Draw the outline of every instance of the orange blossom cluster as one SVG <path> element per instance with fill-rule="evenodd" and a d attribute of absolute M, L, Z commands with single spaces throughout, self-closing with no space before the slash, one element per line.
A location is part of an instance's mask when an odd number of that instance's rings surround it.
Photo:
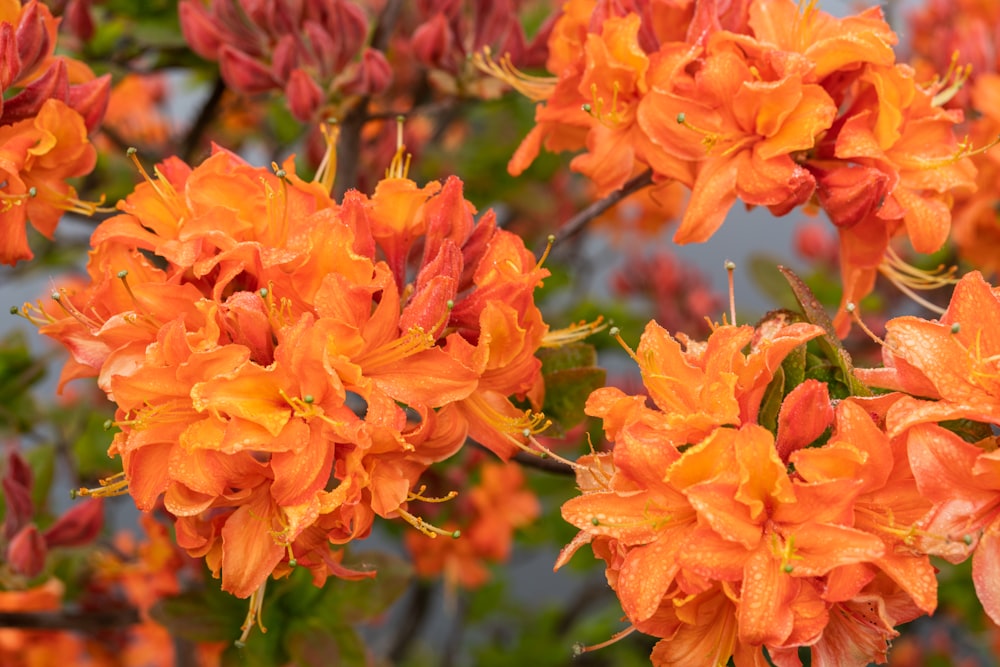
<path fill-rule="evenodd" d="M 784 375 L 780 365 L 798 346 L 824 333 L 820 327 L 804 323 L 786 324 L 779 316 L 758 326 L 717 326 L 705 343 L 674 338 L 654 322 L 648 325 L 634 354 L 648 395 L 629 395 L 616 388 L 598 389 L 588 399 L 587 412 L 601 419 L 614 451 L 581 457 L 577 474 L 581 495 L 564 503 L 562 516 L 581 531 L 562 553 L 557 568 L 586 543 L 606 562 L 608 582 L 616 592 L 632 628 L 662 638 L 651 654 L 653 665 L 719 665 L 734 659 L 737 666 L 770 664 L 800 666 L 799 647 L 810 647 L 813 665 L 864 665 L 884 659 L 896 625 L 934 611 L 937 601 L 936 578 L 922 543 L 935 543 L 943 551 L 966 548 L 965 542 L 933 537 L 920 523 L 932 506 L 906 452 L 914 447 L 910 431 L 894 428 L 893 414 L 909 399 L 899 394 L 831 401 L 826 384 L 810 378 L 788 390 L 776 414 L 764 419 L 761 397 Z"/>
<path fill-rule="evenodd" d="M 778 216 L 807 203 L 823 208 L 839 231 L 844 292 L 837 328 L 842 335 L 850 324 L 843 307 L 870 292 L 892 237 L 904 231 L 917 252 L 936 252 L 948 238 L 952 196 L 975 188 L 970 143 L 957 141 L 953 128 L 964 116 L 943 106 L 958 88 L 958 82 L 937 80 L 921 85 L 911 67 L 897 62 L 893 47 L 897 39 L 877 6 L 841 19 L 818 10 L 812 1 L 798 6 L 791 0 L 753 0 L 737 3 L 697 0 L 682 2 L 569 0 L 550 34 L 547 67 L 553 78 L 526 76 L 505 60 L 480 59 L 480 64 L 538 102 L 534 127 L 509 162 L 510 173 L 520 174 L 542 150 L 579 152 L 570 167 L 590 178 L 605 195 L 647 168 L 656 181 L 675 180 L 690 189 L 690 199 L 674 238 L 677 243 L 703 242 L 714 234 L 737 199 L 751 206 L 765 206 Z"/>
<path fill-rule="evenodd" d="M 514 406 L 511 395 L 538 407 L 544 392 L 536 351 L 548 332 L 532 294 L 546 274 L 517 236 L 497 228 L 492 211 L 477 220 L 457 178 L 420 186 L 405 177 L 401 154 L 371 197 L 351 190 L 339 204 L 330 199 L 326 171 L 313 183 L 296 177 L 291 159 L 274 172 L 250 166 L 230 152 L 220 149 L 194 169 L 172 157 L 119 205 L 122 213 L 99 224 L 93 235 L 86 282 L 54 291 L 51 304 L 22 311 L 71 352 L 61 382 L 92 375 L 117 407 L 111 455 L 120 456 L 124 470 L 94 494 L 130 493 L 140 510 L 151 511 L 160 500 L 174 519 L 177 543 L 192 556 L 204 558 L 227 592 L 257 600 L 269 575 L 281 576 L 297 565 L 310 568 L 318 585 L 329 576 L 364 576 L 340 566 L 342 551 L 331 548 L 368 535 L 375 516 L 404 519 L 427 534 L 444 534 L 407 510 L 409 500 L 422 498 L 417 482 L 426 467 L 455 453 L 469 436 L 504 458 L 517 451 L 543 421 L 541 415 Z"/>

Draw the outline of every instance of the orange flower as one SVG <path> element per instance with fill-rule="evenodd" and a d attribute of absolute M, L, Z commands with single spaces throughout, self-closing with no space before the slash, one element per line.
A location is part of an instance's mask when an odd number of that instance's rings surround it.
<path fill-rule="evenodd" d="M 928 542 L 927 550 L 955 562 L 963 561 L 974 547 L 972 576 L 976 592 L 985 611 L 995 623 L 1000 623 L 1000 502 L 1000 456 L 991 437 L 986 449 L 966 442 L 954 434 L 934 424 L 918 424 L 909 430 L 909 458 L 922 495 L 934 505 L 922 524 L 928 534 L 937 538 Z"/>
<path fill-rule="evenodd" d="M 97 154 L 87 137 L 87 130 L 80 115 L 61 101 L 50 99 L 41 106 L 37 116 L 0 128 L 0 173 L 3 179 L 3 192 L 0 201 L 0 240 L 0 262 L 12 265 L 21 260 L 33 258 L 25 231 L 26 221 L 50 239 L 62 214 L 66 210 L 90 212 L 76 197 L 75 191 L 65 180 L 87 174 L 93 169 Z"/>
<path fill-rule="evenodd" d="M 978 272 L 971 272 L 963 277 L 955 287 L 949 307 L 938 321 L 929 321 L 911 316 L 894 318 L 886 324 L 886 343 L 883 349 L 886 369 L 860 372 L 860 377 L 869 383 L 937 400 L 923 400 L 907 396 L 894 404 L 887 417 L 890 435 L 895 436 L 914 424 L 956 419 L 968 419 L 995 424 L 999 423 L 1000 387 L 997 380 L 1000 355 L 1000 297 Z"/>

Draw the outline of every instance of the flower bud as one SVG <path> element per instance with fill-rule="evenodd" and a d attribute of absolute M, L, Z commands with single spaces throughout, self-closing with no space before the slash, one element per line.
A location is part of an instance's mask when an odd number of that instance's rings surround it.
<path fill-rule="evenodd" d="M 371 48 L 365 48 L 361 60 L 357 65 L 356 73 L 343 87 L 344 91 L 352 94 L 367 95 L 377 94 L 385 90 L 392 82 L 392 68 L 382 52 Z"/>
<path fill-rule="evenodd" d="M 178 8 L 181 27 L 185 39 L 193 51 L 203 58 L 210 60 L 218 60 L 220 48 L 226 42 L 219 28 L 202 3 L 192 0 L 188 0 L 181 3 Z"/>
<path fill-rule="evenodd" d="M 302 122 L 310 122 L 318 109 L 324 101 L 324 93 L 318 84 L 302 68 L 296 68 L 291 73 L 285 91 L 290 111 L 295 118 Z"/>
<path fill-rule="evenodd" d="M 315 21 L 305 21 L 302 30 L 310 47 L 310 52 L 316 66 L 324 77 L 331 77 L 338 69 L 337 61 L 340 54 L 338 46 L 331 35 L 325 29 L 322 24 Z"/>
<path fill-rule="evenodd" d="M 88 134 L 93 132 L 102 122 L 110 99 L 111 81 L 111 74 L 106 74 L 102 76 L 83 83 L 70 86 L 67 98 L 67 105 L 77 111 L 83 118 Z"/>
<path fill-rule="evenodd" d="M 21 71 L 21 65 L 18 53 L 18 45 L 15 38 L 13 26 L 9 23 L 5 22 L 0 25 L 0 88 L 6 90 L 18 77 Z"/>
<path fill-rule="evenodd" d="M 795 387 L 785 398 L 780 408 L 775 446 L 778 454 L 786 463 L 792 452 L 807 446 L 816 440 L 833 423 L 834 413 L 826 384 L 813 379 L 809 379 Z"/>
<path fill-rule="evenodd" d="M 63 18 L 71 33 L 84 42 L 89 41 L 93 35 L 95 28 L 94 20 L 91 11 L 91 0 L 70 0 L 63 13 Z"/>
<path fill-rule="evenodd" d="M 96 539 L 103 526 L 103 499 L 94 497 L 78 503 L 65 513 L 51 526 L 47 529 L 43 535 L 47 547 L 72 547 L 85 545 Z"/>
<path fill-rule="evenodd" d="M 12 570 L 27 577 L 33 577 L 37 575 L 43 570 L 47 553 L 46 543 L 34 524 L 29 524 L 17 533 L 9 543 L 7 551 L 7 562 Z"/>
<path fill-rule="evenodd" d="M 50 33 L 48 23 L 52 24 L 53 34 L 55 29 L 55 20 L 47 7 L 36 2 L 31 2 L 24 6 L 16 32 L 16 38 L 21 74 L 25 75 L 33 71 L 54 49 L 53 37 Z"/>
<path fill-rule="evenodd" d="M 227 45 L 223 45 L 219 52 L 219 60 L 222 77 L 232 88 L 244 94 L 251 95 L 269 91 L 277 87 L 277 82 L 269 70 L 264 64 L 248 55 Z"/>
<path fill-rule="evenodd" d="M 8 540 L 32 519 L 34 512 L 34 506 L 30 495 L 33 484 L 33 477 L 31 469 L 17 451 L 11 450 L 8 456 L 6 471 L 2 481 L 2 487 L 6 504 L 3 526 L 3 535 Z"/>
<path fill-rule="evenodd" d="M 411 43 L 414 55 L 418 61 L 427 66 L 453 71 L 454 64 L 449 57 L 454 47 L 453 37 L 449 24 L 443 14 L 437 13 L 430 19 L 419 26 L 413 34 Z"/>
<path fill-rule="evenodd" d="M 368 30 L 368 19 L 364 12 L 357 4 L 340 0 L 307 0 L 307 15 L 318 17 L 322 16 L 326 18 L 325 23 L 326 31 L 337 46 L 336 70 L 343 69 L 356 55 L 364 43 Z"/>
<path fill-rule="evenodd" d="M 300 40 L 294 34 L 285 34 L 277 41 L 271 55 L 271 73 L 280 81 L 288 81 L 294 69 L 301 66 Z"/>
<path fill-rule="evenodd" d="M 61 60 L 57 60 L 39 77 L 18 93 L 4 102 L 3 114 L 0 118 L 0 124 L 8 125 L 36 115 L 44 102 L 51 98 L 63 100 L 67 97 L 69 85 L 66 64 Z"/>

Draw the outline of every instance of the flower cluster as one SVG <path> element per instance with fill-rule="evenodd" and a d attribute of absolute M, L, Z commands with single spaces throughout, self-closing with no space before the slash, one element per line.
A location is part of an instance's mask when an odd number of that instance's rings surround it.
<path fill-rule="evenodd" d="M 544 391 L 536 352 L 548 332 L 532 294 L 546 274 L 518 237 L 497 228 L 492 211 L 477 220 L 457 178 L 421 187 L 405 177 L 401 154 L 371 197 L 351 190 L 340 204 L 331 200 L 325 171 L 315 183 L 296 177 L 291 160 L 273 172 L 249 166 L 233 154 L 220 149 L 195 168 L 171 158 L 119 205 L 123 213 L 100 224 L 93 234 L 87 284 L 54 292 L 52 304 L 23 311 L 72 353 L 61 382 L 92 375 L 117 407 L 112 454 L 122 457 L 123 472 L 96 494 L 128 491 L 142 510 L 151 511 L 161 499 L 175 521 L 177 542 L 191 555 L 204 558 L 226 590 L 245 598 L 296 565 L 308 567 L 319 585 L 329 576 L 365 576 L 340 566 L 341 552 L 330 548 L 367 535 L 375 517 L 402 518 L 428 534 L 443 534 L 406 510 L 408 501 L 421 497 L 415 486 L 426 467 L 455 453 L 470 436 L 502 457 L 510 457 L 543 422 L 541 415 L 512 404 L 512 395 L 538 408 Z"/>
<path fill-rule="evenodd" d="M 100 124 L 109 96 L 110 76 L 96 77 L 84 63 L 54 54 L 56 43 L 56 21 L 46 6 L 34 0 L 23 5 L 17 0 L 0 3 L 0 47 L 5 55 L 0 80 L 0 213 L 0 263 L 12 264 L 34 257 L 27 243 L 26 221 L 45 236 L 51 237 L 63 212 L 69 210 L 92 212 L 93 207 L 78 200 L 75 191 L 65 180 L 89 173 L 95 165 L 96 153 L 87 136 Z"/>
<path fill-rule="evenodd" d="M 940 80 L 920 85 L 912 68 L 897 62 L 892 48 L 897 38 L 876 7 L 839 20 L 816 9 L 812 3 L 799 7 L 791 0 L 754 0 L 721 10 L 712 2 L 696 2 L 670 9 L 648 1 L 620 4 L 575 0 L 567 3 L 550 36 L 547 67 L 554 79 L 530 77 L 488 61 L 482 65 L 538 101 L 536 125 L 509 162 L 510 173 L 521 174 L 543 147 L 551 151 L 582 150 L 570 166 L 593 181 L 601 194 L 609 193 L 643 170 L 650 170 L 657 181 L 674 180 L 691 189 L 690 200 L 674 237 L 677 243 L 703 242 L 714 234 L 737 199 L 750 206 L 765 206 L 778 216 L 809 202 L 824 208 L 839 231 L 844 294 L 837 328 L 843 334 L 850 322 L 842 308 L 869 293 L 892 236 L 904 231 L 917 252 L 936 252 L 949 236 L 951 197 L 975 187 L 970 144 L 956 140 L 953 127 L 963 119 L 960 111 L 942 108 L 960 83 Z"/>
<path fill-rule="evenodd" d="M 907 456 L 907 437 L 885 428 L 899 395 L 831 401 L 827 385 L 810 378 L 790 388 L 791 366 L 782 363 L 800 346 L 823 333 L 822 328 L 806 323 L 787 324 L 778 317 L 757 327 L 718 326 L 704 344 L 688 340 L 684 346 L 653 322 L 647 328 L 635 353 L 648 395 L 628 395 L 614 387 L 594 391 L 587 403 L 588 413 L 601 418 L 614 450 L 581 458 L 577 474 L 581 495 L 564 503 L 562 516 L 581 531 L 560 557 L 557 568 L 585 543 L 607 564 L 607 577 L 634 629 L 662 638 L 652 653 L 653 665 L 725 664 L 732 656 L 738 666 L 763 664 L 762 646 L 777 665 L 799 665 L 798 647 L 810 646 L 814 664 L 861 665 L 884 658 L 896 625 L 933 611 L 937 603 L 935 571 L 916 543 L 926 534 L 916 525 L 931 505 L 921 495 Z M 777 389 L 784 400 L 761 400 Z"/>

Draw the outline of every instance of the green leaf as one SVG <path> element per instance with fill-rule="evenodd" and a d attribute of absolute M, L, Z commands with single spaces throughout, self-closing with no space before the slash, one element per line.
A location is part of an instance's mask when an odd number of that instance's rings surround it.
<path fill-rule="evenodd" d="M 363 667 L 368 664 L 366 648 L 362 640 L 351 627 L 344 625 L 325 625 L 319 618 L 310 618 L 291 623 L 284 637 L 285 649 L 293 663 L 298 667 L 325 667 L 329 665 L 337 665 L 341 667 Z"/>
<path fill-rule="evenodd" d="M 405 591 L 413 577 L 412 566 L 402 558 L 388 553 L 374 551 L 355 555 L 343 566 L 357 570 L 373 570 L 377 572 L 376 577 L 355 581 L 337 579 L 329 581 L 323 589 L 323 600 L 318 603 L 346 623 L 370 621 L 385 612 L 392 603 Z"/>
<path fill-rule="evenodd" d="M 535 355 L 542 361 L 542 374 L 550 373 L 562 370 L 592 367 L 597 363 L 596 349 L 592 345 L 581 342 L 576 342 L 553 348 L 540 348 Z"/>
<path fill-rule="evenodd" d="M 601 368 L 577 368 L 554 372 L 545 376 L 546 391 L 543 406 L 543 412 L 553 423 L 546 435 L 558 435 L 581 422 L 586 416 L 584 410 L 586 401 L 593 391 L 605 385 L 607 372 Z"/>
<path fill-rule="evenodd" d="M 780 266 L 778 268 L 787 280 L 805 316 L 806 320 L 825 329 L 826 333 L 815 340 L 824 354 L 841 372 L 843 380 L 852 396 L 872 396 L 872 391 L 854 375 L 851 357 L 835 334 L 832 322 L 823 307 L 807 285 L 796 274 L 786 267 Z"/>
<path fill-rule="evenodd" d="M 785 394 L 786 378 L 783 367 L 779 366 L 772 379 L 766 388 L 762 399 L 758 416 L 758 423 L 776 436 L 779 411 Z"/>
<path fill-rule="evenodd" d="M 239 636 L 240 628 L 247 611 L 247 600 L 241 600 L 214 588 L 212 580 L 208 580 L 206 587 L 161 600 L 151 610 L 151 616 L 173 634 L 195 642 L 233 641 Z"/>
<path fill-rule="evenodd" d="M 606 371 L 595 366 L 597 359 L 596 349 L 587 343 L 577 342 L 554 348 L 544 348 L 538 351 L 537 356 L 542 360 L 542 372 L 545 384 L 545 398 L 541 409 L 552 422 L 548 435 L 558 436 L 585 419 L 584 407 L 587 399 L 592 391 L 603 386 L 606 380 Z"/>
<path fill-rule="evenodd" d="M 796 300 L 788 294 L 787 284 L 775 269 L 782 264 L 781 260 L 773 255 L 754 253 L 749 256 L 746 263 L 750 278 L 755 287 L 772 302 L 776 304 L 781 308 L 794 308 Z"/>

